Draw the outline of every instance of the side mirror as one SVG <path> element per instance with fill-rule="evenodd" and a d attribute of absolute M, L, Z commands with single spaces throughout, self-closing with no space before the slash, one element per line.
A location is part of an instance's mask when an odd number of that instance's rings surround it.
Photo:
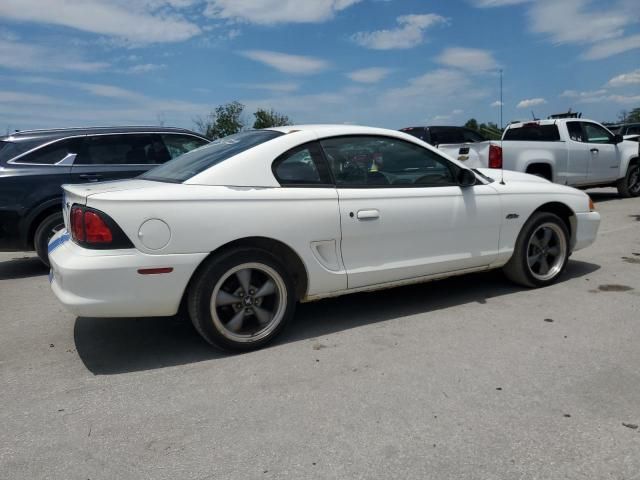
<path fill-rule="evenodd" d="M 618 144 L 624 141 L 624 137 L 622 135 L 616 134 L 615 134 L 613 139 L 613 143 L 616 144 Z"/>
<path fill-rule="evenodd" d="M 474 173 L 470 170 L 465 168 L 466 169 L 461 169 L 458 173 L 457 178 L 458 182 L 461 187 L 470 187 L 476 184 L 476 177 Z"/>

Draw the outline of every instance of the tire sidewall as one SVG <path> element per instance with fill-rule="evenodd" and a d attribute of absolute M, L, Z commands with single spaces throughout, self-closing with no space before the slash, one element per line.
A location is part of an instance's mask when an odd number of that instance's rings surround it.
<path fill-rule="evenodd" d="M 247 351 L 257 349 L 267 344 L 283 330 L 294 314 L 296 302 L 295 290 L 291 276 L 281 262 L 273 254 L 264 250 L 247 248 L 233 250 L 211 258 L 198 274 L 189 292 L 189 312 L 193 323 L 200 334 L 210 343 L 222 349 L 230 351 Z M 213 291 L 220 278 L 233 268 L 244 263 L 261 263 L 274 269 L 281 277 L 285 285 L 287 296 L 285 311 L 282 319 L 277 327 L 266 336 L 254 342 L 237 342 L 223 335 L 216 327 L 213 321 L 210 310 L 210 302 Z"/>
<path fill-rule="evenodd" d="M 47 266 L 49 266 L 48 253 L 48 234 L 58 225 L 60 225 L 64 222 L 62 213 L 54 213 L 47 216 L 37 227 L 34 234 L 34 248 L 41 261 Z"/>
<path fill-rule="evenodd" d="M 527 280 L 532 286 L 541 287 L 553 284 L 561 277 L 565 270 L 570 254 L 570 235 L 567 227 L 563 220 L 555 214 L 544 212 L 540 212 L 533 215 L 524 227 L 518 239 L 515 253 L 519 257 L 515 260 L 520 263 L 520 266 Z M 531 237 L 538 227 L 545 223 L 553 223 L 558 225 L 561 229 L 564 235 L 566 244 L 566 254 L 562 266 L 557 275 L 548 280 L 541 280 L 535 277 L 530 271 L 527 259 L 528 249 L 528 245 Z"/>
<path fill-rule="evenodd" d="M 640 196 L 640 192 L 636 193 L 632 192 L 630 188 L 631 187 L 629 183 L 630 182 L 632 173 L 633 173 L 635 169 L 636 171 L 640 169 L 640 164 L 636 163 L 635 163 L 628 168 L 627 174 L 625 179 L 625 183 L 628 197 L 633 198 Z"/>

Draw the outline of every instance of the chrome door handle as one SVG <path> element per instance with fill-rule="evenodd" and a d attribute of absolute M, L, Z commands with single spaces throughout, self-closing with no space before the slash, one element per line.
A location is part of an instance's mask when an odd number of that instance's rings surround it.
<path fill-rule="evenodd" d="M 599 149 L 595 148 L 590 149 L 590 152 L 593 153 L 598 153 L 599 151 Z"/>
<path fill-rule="evenodd" d="M 357 213 L 357 218 L 360 220 L 367 220 L 378 219 L 380 216 L 380 212 L 376 209 L 373 209 L 369 210 L 359 210 Z"/>

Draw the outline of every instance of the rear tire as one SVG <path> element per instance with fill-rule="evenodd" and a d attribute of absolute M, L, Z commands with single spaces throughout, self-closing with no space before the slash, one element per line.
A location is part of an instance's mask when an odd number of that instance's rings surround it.
<path fill-rule="evenodd" d="M 640 196 L 640 163 L 636 162 L 628 167 L 625 177 L 620 179 L 616 183 L 616 185 L 619 195 L 624 198 L 631 198 Z"/>
<path fill-rule="evenodd" d="M 48 244 L 50 240 L 58 231 L 64 227 L 64 222 L 62 213 L 55 212 L 43 219 L 38 226 L 34 234 L 34 248 L 40 260 L 48 267 L 50 266 L 48 255 Z"/>
<path fill-rule="evenodd" d="M 203 266 L 196 275 L 188 292 L 188 308 L 190 317 L 195 328 L 205 340 L 214 346 L 224 350 L 247 351 L 257 349 L 267 344 L 282 331 L 294 314 L 296 302 L 296 291 L 290 274 L 277 257 L 265 250 L 250 248 L 237 248 L 212 257 Z"/>
<path fill-rule="evenodd" d="M 566 266 L 569 256 L 569 233 L 566 224 L 555 214 L 544 212 L 538 212 L 533 214 L 523 227 L 518 237 L 512 257 L 503 269 L 506 276 L 515 283 L 528 287 L 543 287 L 554 283 L 563 272 Z"/>

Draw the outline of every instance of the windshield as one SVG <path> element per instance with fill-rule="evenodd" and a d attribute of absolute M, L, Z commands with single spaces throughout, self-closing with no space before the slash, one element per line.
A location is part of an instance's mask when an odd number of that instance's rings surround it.
<path fill-rule="evenodd" d="M 217 164 L 249 149 L 282 135 L 281 132 L 270 130 L 253 130 L 232 135 L 216 140 L 211 143 L 182 155 L 141 175 L 140 178 L 150 180 L 175 183 L 181 183 Z"/>

